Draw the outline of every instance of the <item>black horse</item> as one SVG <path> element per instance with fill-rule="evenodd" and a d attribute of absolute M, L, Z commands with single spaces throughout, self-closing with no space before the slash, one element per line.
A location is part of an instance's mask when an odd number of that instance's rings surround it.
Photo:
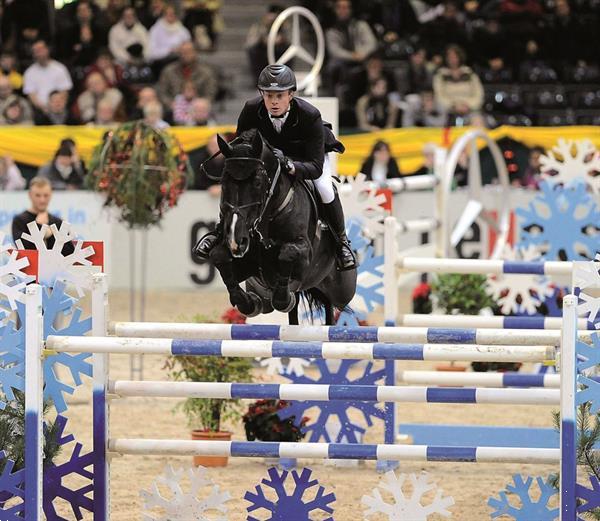
<path fill-rule="evenodd" d="M 298 324 L 298 295 L 304 296 L 312 307 L 324 307 L 327 324 L 333 324 L 334 308 L 343 309 L 354 297 L 356 285 L 357 270 L 337 271 L 335 260 L 335 241 L 329 230 L 321 224 L 318 214 L 318 199 L 308 184 L 284 173 L 270 146 L 255 128 L 242 133 L 231 145 L 218 136 L 219 149 L 226 159 L 221 179 L 222 189 L 220 205 L 224 239 L 211 250 L 210 258 L 220 273 L 229 293 L 231 304 L 248 317 L 277 310 L 288 313 L 290 324 Z M 239 285 L 245 281 L 245 292 Z"/>

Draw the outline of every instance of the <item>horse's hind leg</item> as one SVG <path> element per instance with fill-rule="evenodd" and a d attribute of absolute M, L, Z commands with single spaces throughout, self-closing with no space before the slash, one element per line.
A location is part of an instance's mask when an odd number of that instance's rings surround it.
<path fill-rule="evenodd" d="M 294 293 L 290 291 L 289 286 L 291 275 L 296 267 L 303 262 L 308 252 L 305 240 L 301 239 L 296 242 L 283 243 L 278 258 L 278 273 L 276 286 L 273 292 L 272 304 L 275 309 L 282 312 L 289 312 L 293 307 L 297 300 Z"/>

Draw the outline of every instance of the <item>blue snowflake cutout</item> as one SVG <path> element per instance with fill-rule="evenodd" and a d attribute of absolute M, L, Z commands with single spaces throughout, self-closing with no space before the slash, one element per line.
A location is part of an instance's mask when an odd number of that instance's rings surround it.
<path fill-rule="evenodd" d="M 586 403 L 590 403 L 590 412 L 593 414 L 600 412 L 600 383 L 580 374 L 577 378 L 577 383 L 580 385 L 585 386 L 585 389 L 579 390 L 576 393 L 576 402 L 578 406 Z"/>
<path fill-rule="evenodd" d="M 0 518 L 3 521 L 23 521 L 25 508 L 24 501 L 24 490 L 25 470 L 22 469 L 14 471 L 15 462 L 7 458 L 5 451 L 0 451 L 0 458 L 4 463 L 4 467 L 0 476 L 0 501 L 5 502 L 12 498 L 11 506 L 4 508 L 0 508 Z M 19 497 L 21 501 L 13 500 Z"/>
<path fill-rule="evenodd" d="M 94 456 L 93 452 L 82 454 L 83 444 L 76 442 L 72 449 L 68 460 L 58 465 L 52 464 L 44 466 L 44 491 L 43 504 L 44 512 L 48 521 L 71 521 L 73 517 L 62 517 L 56 511 L 54 502 L 58 497 L 70 504 L 73 514 L 77 520 L 83 519 L 82 510 L 93 511 L 93 499 L 89 496 L 93 490 L 93 470 Z M 67 419 L 59 415 L 56 420 L 58 427 L 56 434 L 56 440 L 62 447 L 74 441 L 74 435 L 64 435 Z M 79 477 L 78 482 L 82 478 L 89 482 L 73 491 L 63 481 L 75 475 Z"/>
<path fill-rule="evenodd" d="M 44 382 L 44 399 L 52 401 L 58 413 L 62 413 L 68 410 L 64 395 L 74 393 L 76 387 L 82 384 L 82 375 L 92 377 L 92 365 L 88 360 L 93 356 L 89 353 L 59 353 L 45 357 L 43 366 Z M 42 304 L 43 310 L 43 339 L 50 335 L 61 336 L 82 336 L 91 330 L 92 322 L 91 316 L 82 320 L 82 309 L 77 306 L 78 300 L 69 295 L 65 291 L 65 282 L 57 281 L 53 288 L 44 287 Z M 61 382 L 55 369 L 58 364 L 68 368 L 72 379 L 72 383 Z M 17 302 L 17 312 L 21 324 L 25 324 L 25 305 Z M 24 336 L 18 340 L 23 342 L 23 348 L 15 349 L 13 354 L 21 357 L 24 363 Z M 24 335 L 24 330 L 22 325 L 18 335 Z"/>
<path fill-rule="evenodd" d="M 494 519 L 504 515 L 509 516 L 517 521 L 552 521 L 558 518 L 559 512 L 559 508 L 552 508 L 548 507 L 549 500 L 559 492 L 550 484 L 550 480 L 544 481 L 542 477 L 537 477 L 536 481 L 540 491 L 540 495 L 538 501 L 533 501 L 530 495 L 530 489 L 533 482 L 533 477 L 528 477 L 524 480 L 520 473 L 513 476 L 514 485 L 508 484 L 505 490 L 499 492 L 500 499 L 491 497 L 488 501 L 488 505 L 495 510 L 490 516 Z M 515 506 L 510 503 L 510 498 L 508 494 L 517 496 L 520 501 L 520 506 Z"/>
<path fill-rule="evenodd" d="M 244 498 L 252 504 L 246 508 L 249 513 L 258 510 L 263 509 L 271 514 L 267 519 L 275 521 L 307 521 L 312 519 L 311 512 L 319 510 L 328 514 L 333 514 L 334 510 L 330 505 L 336 500 L 335 493 L 325 493 L 325 488 L 319 484 L 318 479 L 311 480 L 312 470 L 305 467 L 300 473 L 294 470 L 291 472 L 295 487 L 289 495 L 284 485 L 289 474 L 285 469 L 280 475 L 275 467 L 268 469 L 269 478 L 262 479 L 261 484 L 255 486 L 255 492 L 246 492 Z M 307 500 L 303 499 L 306 492 L 318 485 L 313 498 Z M 271 489 L 277 497 L 276 501 L 269 499 L 265 494 L 265 488 Z M 246 521 L 261 521 L 257 518 L 249 515 Z M 327 517 L 323 521 L 333 521 L 333 517 Z"/>
<path fill-rule="evenodd" d="M 366 430 L 363 426 L 350 420 L 349 409 L 356 409 L 361 412 L 368 427 L 373 426 L 373 418 L 384 419 L 384 411 L 373 402 L 353 401 L 293 401 L 285 408 L 277 412 L 282 419 L 295 416 L 294 422 L 299 425 L 307 410 L 314 407 L 319 409 L 318 418 L 302 428 L 304 433 L 310 433 L 309 442 L 317 442 L 322 439 L 327 443 L 345 441 L 349 443 L 360 443 L 359 435 L 363 435 Z M 297 384 L 330 384 L 353 385 L 374 385 L 385 377 L 385 369 L 373 370 L 373 362 L 366 362 L 359 360 L 331 360 L 317 359 L 312 366 L 320 371 L 320 377 L 314 379 L 305 375 L 287 374 L 283 376 Z M 336 415 L 341 425 L 341 429 L 335 440 L 331 439 L 326 428 L 328 419 Z M 349 371 L 362 368 L 362 373 L 354 378 L 349 375 Z"/>
<path fill-rule="evenodd" d="M 588 344 L 579 340 L 576 341 L 577 369 L 580 372 L 593 368 L 600 365 L 600 334 L 596 333 L 591 334 L 592 345 Z"/>
<path fill-rule="evenodd" d="M 15 400 L 14 390 L 24 391 L 25 387 L 24 372 L 25 372 L 24 353 L 24 329 L 16 326 L 15 322 L 10 321 L 0 327 L 0 410 L 4 409 L 7 403 Z"/>
<path fill-rule="evenodd" d="M 83 445 L 76 443 L 68 460 L 60 465 L 50 464 L 44 464 L 43 489 L 43 510 L 47 521 L 68 521 L 83 519 L 82 510 L 93 511 L 93 501 L 89 496 L 93 489 L 93 472 L 87 469 L 93 466 L 93 453 L 81 454 Z M 6 501 L 12 498 L 24 498 L 25 468 L 13 472 L 14 464 L 12 460 L 6 459 L 3 471 L 0 475 L 0 501 Z M 24 501 L 13 503 L 8 509 L 0 509 L 0 520 L 5 521 L 24 521 Z M 59 414 L 55 421 L 57 428 L 54 441 L 63 447 L 75 440 L 73 435 L 64 435 L 67 419 Z M 56 511 L 54 501 L 58 498 L 69 503 L 74 516 L 62 517 Z M 69 489 L 62 481 L 71 478 L 74 474 L 90 482 L 76 490 Z M 44 437 L 48 436 L 48 429 L 44 425 Z M 5 452 L 0 452 L 0 458 L 5 459 Z"/>
<path fill-rule="evenodd" d="M 533 245 L 539 249 L 549 261 L 561 259 L 561 253 L 565 255 L 567 260 L 584 260 L 593 258 L 597 249 L 599 240 L 599 233 L 597 227 L 600 220 L 600 209 L 592 196 L 586 192 L 586 186 L 580 182 L 567 191 L 561 186 L 555 186 L 543 180 L 540 184 L 541 193 L 525 208 L 516 208 L 516 213 L 521 219 L 520 227 L 521 235 L 520 247 L 527 247 Z"/>
<path fill-rule="evenodd" d="M 597 477 L 593 475 L 589 475 L 590 484 L 592 488 L 590 489 L 580 484 L 576 484 L 576 497 L 584 502 L 577 507 L 577 513 L 587 512 L 596 508 L 600 508 L 600 482 Z"/>

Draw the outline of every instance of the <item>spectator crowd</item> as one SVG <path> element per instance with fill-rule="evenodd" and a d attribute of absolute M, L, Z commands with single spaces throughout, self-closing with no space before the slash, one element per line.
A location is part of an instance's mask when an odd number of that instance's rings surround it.
<path fill-rule="evenodd" d="M 303 4 L 317 15 L 325 30 L 327 55 L 318 92 L 339 97 L 341 126 L 370 130 L 415 126 L 477 125 L 490 127 L 501 124 L 533 125 L 600 124 L 600 70 L 596 50 L 600 43 L 600 0 L 303 0 Z M 206 61 L 206 54 L 218 50 L 219 41 L 228 38 L 220 15 L 221 0 L 181 0 L 174 5 L 164 0 L 75 0 L 50 14 L 47 0 L 8 0 L 2 2 L 0 33 L 0 125 L 113 125 L 133 119 L 143 119 L 154 127 L 215 125 L 216 117 L 215 102 L 223 99 L 231 90 L 221 70 Z M 61 142 L 52 161 L 37 172 L 56 189 L 80 188 L 86 170 L 73 142 Z M 248 28 L 245 50 L 250 71 L 246 84 L 253 85 L 260 70 L 267 64 L 267 37 L 271 25 L 284 6 L 270 4 Z M 379 143 L 365 164 L 374 179 L 401 175 L 386 143 Z M 12 159 L 0 157 L 0 189 L 21 189 L 25 183 Z M 289 28 L 284 24 L 276 40 L 276 54 L 281 54 L 289 44 Z M 204 158 L 214 146 L 214 139 L 194 157 Z M 197 180 L 196 188 L 207 188 L 206 180 Z"/>

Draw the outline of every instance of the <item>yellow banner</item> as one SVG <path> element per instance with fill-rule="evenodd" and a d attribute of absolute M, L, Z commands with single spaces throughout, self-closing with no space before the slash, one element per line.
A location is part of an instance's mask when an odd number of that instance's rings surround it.
<path fill-rule="evenodd" d="M 402 172 L 406 174 L 414 172 L 423 164 L 422 151 L 425 144 L 430 142 L 440 146 L 448 146 L 470 128 L 463 127 L 450 129 L 430 128 L 416 128 L 392 129 L 375 132 L 341 136 L 341 140 L 346 147 L 346 153 L 338 157 L 338 172 L 343 175 L 353 175 L 357 173 L 376 141 L 383 140 L 389 143 L 393 154 L 398 161 Z M 99 143 L 106 128 L 82 126 L 78 127 L 60 126 L 40 127 L 0 127 L 0 155 L 10 155 L 15 161 L 36 166 L 40 166 L 50 160 L 57 149 L 60 141 L 67 137 L 74 139 L 84 160 L 90 160 L 94 147 Z M 490 136 L 497 140 L 507 137 L 520 142 L 527 146 L 540 146 L 549 150 L 560 138 L 571 140 L 589 139 L 600 149 L 600 128 L 592 126 L 544 127 L 517 127 L 503 126 L 488 132 Z M 235 131 L 233 126 L 221 127 L 174 127 L 169 130 L 178 138 L 185 150 L 189 150 L 203 146 L 211 135 L 217 132 Z"/>

